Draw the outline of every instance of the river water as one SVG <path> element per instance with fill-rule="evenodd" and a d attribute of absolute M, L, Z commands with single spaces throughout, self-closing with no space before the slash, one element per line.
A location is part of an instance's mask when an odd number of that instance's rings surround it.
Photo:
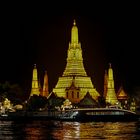
<path fill-rule="evenodd" d="M 101 140 L 99 139 L 108 140 L 140 140 L 140 122 L 86 122 L 88 123 L 82 122 L 84 123 L 76 122 L 71 122 L 51 121 L 39 121 L 36 120 L 32 121 L 0 121 L 0 140 L 51 140 L 79 140 Z"/>

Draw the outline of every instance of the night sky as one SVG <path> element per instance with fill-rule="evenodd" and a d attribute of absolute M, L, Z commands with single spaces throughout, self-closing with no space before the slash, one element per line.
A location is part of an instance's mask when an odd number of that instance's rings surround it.
<path fill-rule="evenodd" d="M 108 69 L 108 63 L 112 63 L 116 92 L 121 85 L 129 92 L 132 88 L 136 86 L 140 86 L 140 69 L 139 67 L 140 63 L 139 54 L 140 56 L 139 45 L 140 47 L 139 38 L 139 28 L 140 24 L 139 19 L 138 9 L 134 7 L 132 8 L 130 3 L 129 7 L 116 7 L 108 8 L 98 7 L 94 6 L 89 12 L 90 13 L 78 10 L 77 11 L 67 10 L 61 14 L 55 15 L 49 15 L 49 11 L 45 11 L 41 12 L 31 10 L 20 12 L 13 12 L 9 10 L 3 18 L 2 22 L 1 31 L 2 36 L 1 39 L 1 46 L 0 57 L 1 61 L 0 74 L 0 82 L 8 81 L 12 83 L 19 83 L 26 93 L 30 92 L 32 76 L 32 70 L 35 63 L 37 64 L 39 78 L 42 85 L 43 79 L 44 71 L 47 70 L 49 78 L 49 90 L 51 91 L 56 84 L 59 76 L 61 76 L 65 68 L 66 64 L 67 53 L 68 45 L 70 41 L 71 33 L 71 29 L 73 24 L 73 20 L 76 19 L 76 21 L 79 33 L 79 39 L 83 52 L 83 58 L 84 66 L 88 75 L 92 78 L 92 81 L 96 89 L 101 93 L 103 92 L 103 83 L 104 73 L 105 69 Z"/>

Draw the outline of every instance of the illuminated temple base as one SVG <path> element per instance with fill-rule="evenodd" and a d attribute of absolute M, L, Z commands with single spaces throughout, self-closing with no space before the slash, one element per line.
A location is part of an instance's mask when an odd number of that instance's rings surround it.
<path fill-rule="evenodd" d="M 84 77 L 76 76 L 74 80 L 75 86 L 76 87 L 80 88 L 79 89 L 79 99 L 78 97 L 77 102 L 81 100 L 86 94 L 88 91 L 92 97 L 96 100 L 98 98 L 99 94 L 93 86 L 92 82 L 91 81 L 90 77 Z M 66 92 L 66 88 L 70 87 L 72 83 L 73 79 L 74 78 L 70 76 L 68 77 L 59 77 L 59 78 L 58 82 L 56 86 L 53 90 L 53 92 L 55 92 L 56 93 L 58 97 L 62 97 L 67 98 Z"/>

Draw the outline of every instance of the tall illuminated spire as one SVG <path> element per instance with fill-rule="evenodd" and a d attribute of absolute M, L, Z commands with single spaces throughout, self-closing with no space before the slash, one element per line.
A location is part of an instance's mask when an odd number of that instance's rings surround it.
<path fill-rule="evenodd" d="M 45 71 L 44 80 L 43 87 L 42 96 L 48 97 L 49 92 L 48 89 L 48 76 L 47 71 Z"/>
<path fill-rule="evenodd" d="M 69 46 L 67 56 L 67 64 L 65 70 L 63 74 L 63 76 L 72 76 L 76 75 L 87 76 L 86 72 L 84 68 L 83 62 L 82 51 L 80 42 L 78 40 L 78 29 L 76 25 L 76 21 L 74 20 L 73 26 L 71 32 L 71 43 L 69 43 Z"/>
<path fill-rule="evenodd" d="M 117 96 L 115 92 L 114 85 L 113 71 L 111 66 L 111 62 L 109 65 L 108 74 L 107 88 L 106 102 L 112 104 L 112 105 L 118 103 Z"/>
<path fill-rule="evenodd" d="M 32 85 L 31 92 L 30 96 L 37 95 L 39 96 L 40 92 L 38 79 L 38 75 L 36 65 L 35 63 L 34 65 L 32 79 Z"/>
<path fill-rule="evenodd" d="M 111 65 L 111 63 L 109 63 L 108 76 L 108 78 L 109 82 L 107 83 L 113 83 L 108 85 L 108 86 L 112 86 L 110 87 L 114 88 L 114 84 L 113 71 Z"/>
<path fill-rule="evenodd" d="M 63 98 L 72 97 L 68 99 L 70 100 L 70 101 L 75 103 L 80 101 L 85 96 L 88 91 L 92 97 L 96 100 L 100 96 L 99 94 L 94 87 L 94 85 L 93 85 L 90 77 L 88 77 L 84 67 L 83 62 L 82 52 L 81 45 L 78 39 L 78 30 L 75 19 L 71 30 L 71 41 L 69 44 L 68 50 L 67 53 L 67 63 L 64 71 L 62 76 L 60 77 L 59 78 L 57 83 L 53 91 L 59 97 L 65 97 Z M 73 90 L 70 88 L 72 84 L 73 80 L 73 76 L 74 78 L 74 87 L 75 89 Z M 74 96 L 67 96 L 69 92 L 73 92 L 74 94 Z M 73 91 L 68 91 L 68 89 L 71 90 Z M 75 96 L 76 95 L 78 96 Z"/>
<path fill-rule="evenodd" d="M 76 20 L 74 20 L 73 25 L 71 32 L 71 42 L 72 44 L 76 43 L 77 45 L 78 41 L 78 29 L 76 25 Z"/>

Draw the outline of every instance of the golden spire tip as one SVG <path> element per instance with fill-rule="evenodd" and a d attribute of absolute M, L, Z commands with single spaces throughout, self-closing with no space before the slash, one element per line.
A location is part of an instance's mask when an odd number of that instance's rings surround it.
<path fill-rule="evenodd" d="M 76 20 L 74 19 L 73 25 L 75 26 L 76 24 Z"/>

